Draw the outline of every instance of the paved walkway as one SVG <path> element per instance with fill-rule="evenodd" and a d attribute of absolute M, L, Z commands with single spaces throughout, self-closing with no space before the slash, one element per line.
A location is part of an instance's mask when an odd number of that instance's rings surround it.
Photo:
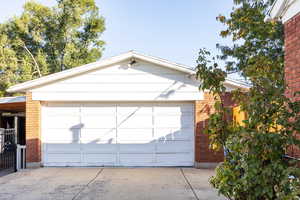
<path fill-rule="evenodd" d="M 3 200 L 58 200 L 62 199 L 71 200 L 91 200 L 95 199 L 108 200 L 170 200 L 223 200 L 224 198 L 219 197 L 214 189 L 212 189 L 208 182 L 209 177 L 214 174 L 213 170 L 209 170 L 188 168 L 40 168 L 38 169 L 24 170 L 24 171 L 8 175 L 0 178 L 0 199 Z"/>

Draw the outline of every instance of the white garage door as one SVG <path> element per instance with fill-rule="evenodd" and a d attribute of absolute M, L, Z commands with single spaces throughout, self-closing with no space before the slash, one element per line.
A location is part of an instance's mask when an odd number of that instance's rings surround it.
<path fill-rule="evenodd" d="M 42 122 L 43 164 L 46 166 L 192 166 L 194 163 L 194 115 L 192 103 L 122 103 L 118 104 L 96 103 L 46 103 L 42 109 Z"/>

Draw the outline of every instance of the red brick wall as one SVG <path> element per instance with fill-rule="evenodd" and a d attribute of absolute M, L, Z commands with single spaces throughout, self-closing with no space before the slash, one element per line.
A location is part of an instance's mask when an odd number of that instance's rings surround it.
<path fill-rule="evenodd" d="M 200 101 L 195 101 L 195 124 L 196 128 L 195 133 L 195 161 L 198 163 L 215 163 L 222 162 L 224 159 L 224 155 L 223 151 L 217 152 L 215 152 L 209 149 L 209 142 L 208 135 L 203 133 L 203 131 L 208 122 L 209 115 L 213 113 L 214 113 L 214 96 L 209 93 L 204 93 L 204 100 Z M 231 99 L 231 96 L 228 92 L 222 99 L 225 106 L 232 106 L 234 105 Z"/>
<path fill-rule="evenodd" d="M 41 162 L 41 148 L 40 131 L 41 133 L 40 118 L 41 108 L 40 101 L 33 101 L 32 98 L 30 91 L 26 94 L 26 162 L 31 163 L 37 163 Z"/>
<path fill-rule="evenodd" d="M 297 91 L 300 91 L 300 13 L 288 21 L 284 24 L 285 40 L 285 76 L 288 87 L 288 89 L 286 92 L 287 97 L 291 98 L 293 100 L 300 100 L 300 97 L 293 97 L 293 93 Z M 294 147 L 292 147 L 290 152 L 292 156 L 295 156 L 300 158 L 300 150 Z M 300 139 L 300 135 L 298 133 L 297 137 Z"/>

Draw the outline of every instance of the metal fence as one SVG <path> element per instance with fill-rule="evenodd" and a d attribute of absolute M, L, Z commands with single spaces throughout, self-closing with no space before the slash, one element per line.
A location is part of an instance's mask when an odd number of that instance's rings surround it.
<path fill-rule="evenodd" d="M 15 172 L 17 170 L 16 165 L 16 151 L 15 130 L 13 129 L 0 129 L 0 174 L 7 173 Z"/>
<path fill-rule="evenodd" d="M 24 145 L 17 145 L 16 161 L 16 166 L 17 170 L 24 169 L 26 168 L 26 146 Z"/>

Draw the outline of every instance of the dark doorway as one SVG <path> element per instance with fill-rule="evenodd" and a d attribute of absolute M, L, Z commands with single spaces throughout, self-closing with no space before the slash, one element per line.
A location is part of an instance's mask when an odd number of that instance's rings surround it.
<path fill-rule="evenodd" d="M 8 129 L 14 128 L 15 126 L 15 120 L 14 116 L 2 116 L 1 119 L 2 119 L 1 122 L 1 128 Z"/>
<path fill-rule="evenodd" d="M 17 135 L 17 143 L 21 145 L 26 145 L 25 129 L 25 117 L 18 117 Z"/>

